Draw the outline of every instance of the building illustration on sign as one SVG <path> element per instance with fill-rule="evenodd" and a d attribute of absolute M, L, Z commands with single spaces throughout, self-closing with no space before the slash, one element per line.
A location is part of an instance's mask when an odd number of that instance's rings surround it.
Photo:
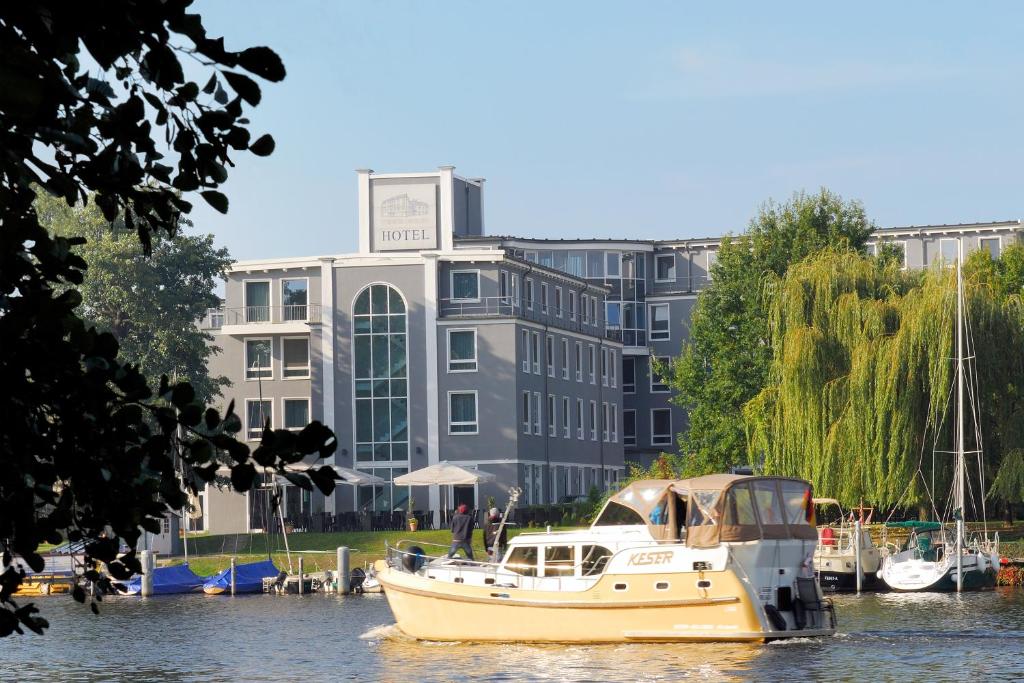
<path fill-rule="evenodd" d="M 422 216 L 428 214 L 431 208 L 429 203 L 410 198 L 407 194 L 401 194 L 382 201 L 380 205 L 380 213 L 382 217 L 405 217 Z"/>

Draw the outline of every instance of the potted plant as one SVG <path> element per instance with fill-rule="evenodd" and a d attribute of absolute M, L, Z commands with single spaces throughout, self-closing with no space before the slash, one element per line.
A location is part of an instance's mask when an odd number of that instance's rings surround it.
<path fill-rule="evenodd" d="M 414 499 L 410 496 L 409 501 L 409 505 L 408 509 L 407 516 L 408 527 L 410 532 L 416 532 L 418 528 L 418 520 L 415 516 L 413 512 L 414 503 Z"/>

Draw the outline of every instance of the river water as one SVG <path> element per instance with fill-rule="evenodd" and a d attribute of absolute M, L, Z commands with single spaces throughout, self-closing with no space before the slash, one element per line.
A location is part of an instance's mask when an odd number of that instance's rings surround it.
<path fill-rule="evenodd" d="M 183 681 L 438 681 L 461 680 L 514 681 L 648 681 L 689 679 L 720 680 L 883 680 L 887 681 L 1013 679 L 1024 678 L 1024 589 L 999 589 L 992 592 L 965 594 L 870 594 L 835 597 L 840 629 L 835 638 L 800 639 L 758 646 L 735 644 L 515 645 L 422 643 L 401 637 L 383 595 L 347 596 L 326 595 L 217 597 L 197 595 L 106 599 L 98 616 L 66 597 L 39 598 L 35 600 L 52 625 L 46 636 L 13 636 L 0 641 L 0 677 L 10 681 L 105 681 L 125 679 Z"/>

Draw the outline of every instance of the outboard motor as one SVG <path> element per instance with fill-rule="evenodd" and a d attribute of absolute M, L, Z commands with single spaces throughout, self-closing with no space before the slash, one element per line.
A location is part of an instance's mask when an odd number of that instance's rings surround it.
<path fill-rule="evenodd" d="M 366 575 L 363 569 L 357 567 L 350 572 L 350 592 L 355 593 L 363 593 L 363 585 Z"/>
<path fill-rule="evenodd" d="M 403 566 L 408 572 L 413 573 L 417 572 L 426 562 L 425 552 L 420 546 L 411 546 L 403 556 L 402 561 Z"/>

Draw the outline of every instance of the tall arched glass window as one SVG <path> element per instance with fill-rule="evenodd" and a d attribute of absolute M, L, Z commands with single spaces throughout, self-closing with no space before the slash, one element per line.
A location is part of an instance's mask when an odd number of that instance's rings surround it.
<path fill-rule="evenodd" d="M 409 444 L 408 414 L 407 325 L 406 306 L 399 292 L 389 285 L 370 285 L 356 296 L 353 313 L 354 320 L 353 339 L 354 355 L 353 374 L 356 416 L 355 454 L 357 462 L 390 461 L 407 461 Z"/>

